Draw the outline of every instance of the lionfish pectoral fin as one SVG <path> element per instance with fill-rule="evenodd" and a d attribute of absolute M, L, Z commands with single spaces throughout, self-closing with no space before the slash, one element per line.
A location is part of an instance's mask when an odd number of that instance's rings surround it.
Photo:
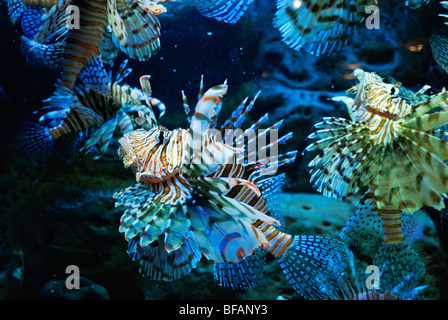
<path fill-rule="evenodd" d="M 381 240 L 382 226 L 381 218 L 379 216 L 376 208 L 373 191 L 368 190 L 364 196 L 359 200 L 358 207 L 355 213 L 345 225 L 339 235 L 340 239 L 349 245 L 357 246 L 377 240 Z"/>
<path fill-rule="evenodd" d="M 427 113 L 431 110 L 438 106 L 445 104 L 445 102 L 448 98 L 448 91 L 444 91 L 446 92 L 441 92 L 438 94 L 434 95 L 423 101 L 415 105 L 414 104 L 414 109 L 413 116 L 417 117 L 423 115 Z"/>
<path fill-rule="evenodd" d="M 139 244 L 139 235 L 130 240 L 127 251 L 132 260 L 138 262 L 140 266 L 139 272 L 145 277 L 154 280 L 172 281 L 180 278 L 186 275 L 196 268 L 202 256 L 201 252 L 194 241 L 190 238 L 186 239 L 184 244 L 178 249 L 168 253 L 164 248 L 163 243 L 163 239 L 159 238 L 156 244 L 142 248 Z"/>
<path fill-rule="evenodd" d="M 307 299 L 326 299 L 333 298 L 339 285 L 338 279 L 344 274 L 344 270 L 348 262 L 347 252 L 344 244 L 334 238 L 315 236 L 300 236 L 296 235 L 290 248 L 278 262 L 288 281 L 300 295 Z"/>
<path fill-rule="evenodd" d="M 415 285 L 419 283 L 425 272 L 425 266 L 419 255 L 415 251 L 406 241 L 403 241 L 398 244 L 390 245 L 384 242 L 382 244 L 374 258 L 373 265 L 382 266 L 383 268 L 380 280 L 380 287 L 385 290 L 392 290 L 404 280 L 410 273 L 414 274 L 412 283 Z"/>
<path fill-rule="evenodd" d="M 148 109 L 149 115 L 147 114 L 146 113 L 144 117 L 141 116 L 141 111 L 138 112 L 140 117 L 137 121 L 141 121 L 141 123 L 137 122 L 143 126 L 146 121 L 145 128 L 152 128 L 157 125 L 157 121 L 153 111 L 152 109 L 152 105 L 151 101 L 152 97 L 152 91 L 149 79 L 150 79 L 151 75 L 143 75 L 145 76 L 141 76 L 139 80 Z M 163 108 L 158 105 L 158 107 Z M 163 110 L 164 114 L 165 110 Z"/>
<path fill-rule="evenodd" d="M 79 79 L 83 81 L 87 86 L 101 94 L 107 97 L 111 97 L 112 93 L 111 94 L 110 82 L 111 80 L 108 73 L 105 70 L 101 56 L 96 56 L 89 64 L 82 69 L 79 75 Z"/>
<path fill-rule="evenodd" d="M 132 58 L 142 61 L 146 60 L 159 51 L 160 45 L 161 26 L 156 16 L 166 10 L 163 6 L 152 1 L 125 1 L 107 0 L 107 15 L 108 21 L 112 28 L 113 34 L 113 40 L 118 47 L 125 53 Z"/>
<path fill-rule="evenodd" d="M 355 118 L 353 115 L 353 107 L 355 102 L 354 99 L 347 97 L 342 96 L 338 97 L 335 97 L 331 98 L 331 100 L 339 102 L 343 102 L 346 106 L 350 117 L 352 120 L 352 122 Z"/>
<path fill-rule="evenodd" d="M 54 142 L 52 138 L 49 133 L 49 128 L 42 125 L 37 124 L 30 122 L 21 122 L 20 126 L 18 138 L 18 142 L 19 152 L 23 153 L 27 152 L 31 153 L 31 156 L 35 156 L 39 160 L 44 160 L 53 152 L 54 146 Z"/>
<path fill-rule="evenodd" d="M 235 290 L 246 290 L 255 287 L 261 282 L 264 272 L 264 268 L 266 264 L 266 252 L 262 249 L 255 249 L 254 253 L 245 257 L 245 258 L 238 263 L 234 262 L 214 262 L 214 279 L 218 280 L 220 286 L 226 287 L 230 287 Z"/>

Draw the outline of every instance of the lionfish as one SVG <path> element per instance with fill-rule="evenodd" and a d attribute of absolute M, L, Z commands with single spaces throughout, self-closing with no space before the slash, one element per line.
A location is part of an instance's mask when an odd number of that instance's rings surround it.
<path fill-rule="evenodd" d="M 360 82 L 346 92 L 356 94 L 355 98 L 341 97 L 334 99 L 345 102 L 351 119 L 327 117 L 314 126 L 315 132 L 309 135 L 308 139 L 319 139 L 307 147 L 304 151 L 321 150 L 308 166 L 313 187 L 326 196 L 341 199 L 358 192 L 363 188 L 368 188 L 355 215 L 349 222 L 341 235 L 351 241 L 366 238 L 365 229 L 371 229 L 380 222 L 382 226 L 383 241 L 374 259 L 374 263 L 379 266 L 388 265 L 383 274 L 384 281 L 391 289 L 410 273 L 414 273 L 414 281 L 418 283 L 426 268 L 417 253 L 405 242 L 402 226 L 403 212 L 412 213 L 424 206 L 429 206 L 439 210 L 444 208 L 443 200 L 448 189 L 448 168 L 444 161 L 448 160 L 448 145 L 439 129 L 448 123 L 448 111 L 433 112 L 435 108 L 443 105 L 448 96 L 448 91 L 433 95 L 418 103 L 411 104 L 399 96 L 399 84 L 393 85 L 385 83 L 377 74 L 358 69 L 353 72 Z"/>
<path fill-rule="evenodd" d="M 46 20 L 38 34 L 54 34 L 54 30 L 61 30 L 61 21 L 69 21 L 72 6 L 76 6 L 79 10 L 79 27 L 70 27 L 67 23 L 61 33 L 66 35 L 57 44 L 62 53 L 62 74 L 59 86 L 53 94 L 54 98 L 60 104 L 71 106 L 77 103 L 73 92 L 78 76 L 82 70 L 100 56 L 100 45 L 109 25 L 113 33 L 112 37 L 114 44 L 130 57 L 141 60 L 147 60 L 160 49 L 160 24 L 156 15 L 166 11 L 165 7 L 159 3 L 167 0 L 153 0 L 149 1 L 129 0 L 14 0 L 8 0 L 9 14 L 13 23 L 17 21 L 29 7 L 38 7 L 47 11 Z"/>
<path fill-rule="evenodd" d="M 237 142 L 237 147 L 226 138 L 224 143 L 220 137 L 229 137 L 227 130 L 242 131 L 241 126 L 256 99 L 247 104 L 247 98 L 236 109 L 220 129 L 216 129 L 218 116 L 227 87 L 226 83 L 208 89 L 204 94 L 202 80 L 198 103 L 192 113 L 184 94 L 184 108 L 191 128 L 170 130 L 160 126 L 154 126 L 148 130 L 138 129 L 125 134 L 119 141 L 119 154 L 123 159 L 124 166 L 131 169 L 135 175 L 137 183 L 114 194 L 115 206 L 123 206 L 127 208 L 121 218 L 119 230 L 129 242 L 127 251 L 133 260 L 140 264 L 140 274 L 153 280 L 171 281 L 186 275 L 196 268 L 202 256 L 215 262 L 215 277 L 224 286 L 253 286 L 259 281 L 264 263 L 263 256 L 269 253 L 275 257 L 288 280 L 299 294 L 308 299 L 329 298 L 346 263 L 345 244 L 335 238 L 315 236 L 286 234 L 282 230 L 276 202 L 285 175 L 273 176 L 277 168 L 295 160 L 296 151 L 281 154 L 272 162 L 265 159 L 253 159 L 257 151 L 247 147 L 238 146 L 247 137 L 248 145 L 271 134 L 280 127 L 281 121 L 255 137 L 255 130 L 268 119 L 266 114 L 244 131 L 244 136 L 229 136 Z M 270 151 L 275 144 L 281 144 L 290 138 L 290 133 L 270 143 L 263 148 Z M 149 87 L 148 77 L 143 76 L 141 82 L 143 87 Z"/>
<path fill-rule="evenodd" d="M 353 34 L 356 28 L 366 15 L 365 11 L 368 5 L 377 5 L 377 0 L 277 0 L 277 10 L 274 20 L 274 26 L 278 28 L 281 34 L 283 40 L 287 45 L 296 50 L 301 50 L 317 56 L 323 56 L 332 54 L 338 51 L 348 43 L 349 39 Z"/>
<path fill-rule="evenodd" d="M 60 159 L 68 156 L 60 153 L 55 143 L 60 139 L 72 135 L 76 136 L 82 133 L 87 133 L 88 138 L 79 151 L 86 153 L 91 152 L 95 154 L 94 159 L 100 158 L 106 151 L 117 127 L 123 133 L 133 130 L 140 126 L 138 119 L 150 118 L 151 122 L 156 122 L 152 107 L 158 107 L 160 112 L 159 117 L 163 115 L 165 106 L 161 101 L 149 95 L 145 104 L 141 102 L 145 98 L 141 90 L 122 83 L 132 69 L 126 67 L 128 60 L 124 60 L 115 74 L 110 69 L 109 76 L 111 80 L 108 84 L 111 95 L 105 96 L 99 92 L 85 85 L 75 87 L 77 102 L 72 108 L 62 107 L 54 107 L 50 105 L 41 109 L 46 111 L 39 119 L 39 123 L 21 122 L 21 137 L 24 148 L 36 155 L 39 159 L 44 160 L 55 151 L 59 154 Z M 134 120 L 131 113 L 136 113 L 140 116 Z M 77 148 L 77 142 L 73 146 Z"/>

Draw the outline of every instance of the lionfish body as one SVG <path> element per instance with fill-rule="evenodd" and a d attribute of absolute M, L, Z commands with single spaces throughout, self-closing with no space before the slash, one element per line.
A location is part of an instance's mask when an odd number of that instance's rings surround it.
<path fill-rule="evenodd" d="M 152 110 L 152 106 L 157 106 L 160 110 L 164 110 L 164 105 L 158 99 L 150 97 L 146 104 L 141 102 L 144 96 L 141 90 L 122 83 L 123 79 L 133 70 L 125 68 L 128 60 L 124 60 L 115 76 L 109 73 L 111 81 L 107 84 L 111 96 L 105 96 L 97 91 L 86 86 L 77 86 L 75 89 L 77 96 L 75 107 L 69 108 L 48 106 L 50 110 L 40 117 L 40 125 L 29 122 L 22 123 L 23 141 L 27 150 L 31 151 L 43 159 L 53 153 L 56 141 L 67 136 L 76 136 L 81 133 L 88 132 L 89 137 L 80 151 L 91 152 L 94 146 L 100 144 L 94 158 L 99 159 L 107 149 L 117 127 L 123 133 L 130 131 L 141 125 L 132 119 L 131 113 L 143 113 L 155 123 L 155 117 Z"/>
<path fill-rule="evenodd" d="M 71 107 L 77 103 L 74 90 L 78 77 L 83 70 L 101 57 L 100 49 L 105 48 L 104 43 L 108 36 L 108 26 L 113 31 L 112 40 L 114 44 L 130 57 L 141 60 L 147 60 L 160 49 L 160 24 L 156 15 L 167 11 L 160 3 L 166 0 L 143 1 L 134 0 L 8 0 L 9 13 L 13 23 L 26 12 L 28 8 L 38 7 L 46 10 L 45 18 L 46 22 L 40 25 L 40 29 L 33 39 L 22 38 L 24 51 L 33 56 L 43 64 L 61 68 L 61 80 L 58 87 L 53 94 L 53 101 L 62 107 Z M 74 18 L 80 25 L 70 26 L 70 21 L 71 6 L 76 6 L 80 14 Z M 57 35 L 52 40 L 51 35 Z"/>
<path fill-rule="evenodd" d="M 356 93 L 355 99 L 344 97 L 334 98 L 347 104 L 351 120 L 336 118 L 325 118 L 314 127 L 318 130 L 308 137 L 319 140 L 306 147 L 305 151 L 321 150 L 320 154 L 311 161 L 308 168 L 313 186 L 325 196 L 342 199 L 367 187 L 366 195 L 361 199 L 357 213 L 349 222 L 341 235 L 351 241 L 365 240 L 365 232 L 361 232 L 361 227 L 371 227 L 380 221 L 383 235 L 383 242 L 374 260 L 375 264 L 382 265 L 387 262 L 391 265 L 384 273 L 384 278 L 391 289 L 410 272 L 414 273 L 415 281 L 419 281 L 424 272 L 424 265 L 416 252 L 407 244 L 403 235 L 403 212 L 411 213 L 425 206 L 431 206 L 439 210 L 444 208 L 443 196 L 448 190 L 448 168 L 445 163 L 448 158 L 448 143 L 436 136 L 437 131 L 448 122 L 448 111 L 430 112 L 436 107 L 445 105 L 444 101 L 448 96 L 447 91 L 434 95 L 418 103 L 411 104 L 398 96 L 399 85 L 385 84 L 378 75 L 357 69 L 354 74 L 361 83 L 347 92 Z"/>
<path fill-rule="evenodd" d="M 279 156 L 275 164 L 264 161 L 250 161 L 253 151 L 222 142 L 217 131 L 225 133 L 223 129 L 238 129 L 254 102 L 245 107 L 245 100 L 220 130 L 212 130 L 215 126 L 227 85 L 223 84 L 200 93 L 200 99 L 192 115 L 184 96 L 184 107 L 190 122 L 190 128 L 171 130 L 158 126 L 145 130 L 141 129 L 126 133 L 120 141 L 119 153 L 125 166 L 132 169 L 138 183 L 115 194 L 116 206 L 124 205 L 127 209 L 121 219 L 120 230 L 129 242 L 128 252 L 132 258 L 140 263 L 140 272 L 151 279 L 171 281 L 187 274 L 196 267 L 202 256 L 215 261 L 215 277 L 223 285 L 239 288 L 246 288 L 257 284 L 263 272 L 265 254 L 269 252 L 277 258 L 289 281 L 300 294 L 308 298 L 328 297 L 344 265 L 345 252 L 341 242 L 332 238 L 309 236 L 292 236 L 281 231 L 278 212 L 274 208 L 284 176 L 269 176 L 273 165 L 281 166 L 294 160 L 296 152 L 290 152 Z M 267 119 L 265 115 L 244 133 L 248 134 L 256 129 Z M 291 136 L 286 135 L 273 143 L 282 143 Z M 201 138 L 199 142 L 194 139 L 198 134 Z M 269 129 L 278 129 L 278 123 Z M 146 81 L 143 77 L 143 87 Z"/>

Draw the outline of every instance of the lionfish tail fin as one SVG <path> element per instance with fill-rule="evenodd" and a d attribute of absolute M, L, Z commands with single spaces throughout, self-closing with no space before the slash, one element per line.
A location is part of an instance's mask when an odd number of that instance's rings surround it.
<path fill-rule="evenodd" d="M 246 257 L 238 263 L 236 262 L 214 262 L 214 278 L 219 281 L 219 286 L 230 287 L 235 290 L 246 290 L 257 286 L 262 280 L 266 263 L 265 256 L 266 258 L 266 253 L 261 249 L 256 249 L 253 254 Z"/>
<path fill-rule="evenodd" d="M 24 154 L 30 155 L 37 158 L 37 160 L 42 161 L 46 160 L 49 155 L 52 154 L 54 147 L 54 142 L 49 132 L 48 128 L 42 125 L 37 124 L 30 122 L 21 122 L 20 125 L 18 144 L 19 152 Z"/>
<path fill-rule="evenodd" d="M 359 200 L 358 207 L 355 213 L 347 222 L 339 234 L 339 238 L 350 246 L 357 246 L 361 244 L 368 243 L 377 240 L 381 240 L 382 230 L 382 221 L 377 211 L 376 204 L 373 193 L 369 189 L 364 196 Z"/>
<path fill-rule="evenodd" d="M 307 299 L 313 300 L 324 299 L 332 299 L 336 292 L 338 285 L 338 280 L 344 273 L 344 269 L 348 262 L 347 252 L 344 244 L 334 238 L 315 236 L 302 236 L 296 235 L 291 246 L 286 254 L 278 260 L 280 266 L 288 281 L 300 295 Z"/>
<path fill-rule="evenodd" d="M 373 264 L 383 269 L 380 280 L 380 287 L 385 290 L 392 290 L 404 280 L 408 277 L 409 274 L 413 274 L 412 280 L 407 280 L 406 288 L 415 287 L 415 285 L 419 283 L 425 272 L 425 266 L 419 255 L 414 250 L 406 241 L 394 245 L 390 245 L 383 242 L 373 260 Z"/>

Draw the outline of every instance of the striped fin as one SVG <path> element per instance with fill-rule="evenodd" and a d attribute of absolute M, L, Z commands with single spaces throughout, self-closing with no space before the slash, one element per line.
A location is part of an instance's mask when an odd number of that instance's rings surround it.
<path fill-rule="evenodd" d="M 106 0 L 79 0 L 77 4 L 80 10 L 80 29 L 73 28 L 69 30 L 66 40 L 66 45 L 63 56 L 64 60 L 62 68 L 62 74 L 60 86 L 61 87 L 70 91 L 73 91 L 77 78 L 82 69 L 94 60 L 96 56 L 100 55 L 99 46 L 107 25 Z"/>
<path fill-rule="evenodd" d="M 389 245 L 383 242 L 373 260 L 373 264 L 379 266 L 383 266 L 382 273 L 380 280 L 380 287 L 384 290 L 392 290 L 404 280 L 406 279 L 409 274 L 413 274 L 412 280 L 406 285 L 410 286 L 414 286 L 418 284 L 425 272 L 425 265 L 417 253 L 404 240 L 398 244 L 394 245 Z"/>
<path fill-rule="evenodd" d="M 299 1 L 291 0 L 277 0 L 277 11 L 274 20 L 274 26 L 279 29 L 282 36 L 282 40 L 295 50 L 302 50 L 319 56 L 333 54 L 342 48 L 348 41 L 360 19 L 358 15 L 356 2 L 353 0 L 303 0 Z"/>
<path fill-rule="evenodd" d="M 406 3 L 407 6 L 411 7 L 411 9 L 416 9 L 424 5 L 428 4 L 430 0 L 407 0 Z M 444 1 L 440 2 L 443 3 L 443 2 Z"/>
<path fill-rule="evenodd" d="M 342 199 L 351 194 L 357 193 L 361 187 L 366 186 L 379 170 L 382 160 L 382 151 L 373 144 L 369 138 L 369 129 L 368 125 L 362 122 L 353 122 L 343 119 L 330 118 L 316 125 L 319 130 L 309 136 L 309 138 L 314 138 L 321 139 L 309 145 L 304 151 L 322 150 L 318 156 L 311 161 L 308 166 L 308 170 L 311 175 L 311 182 L 314 188 L 326 196 Z"/>
<path fill-rule="evenodd" d="M 93 157 L 94 160 L 100 159 L 106 151 L 113 137 L 113 133 L 117 127 L 118 121 L 118 116 L 115 116 L 105 123 L 99 128 L 91 134 L 89 138 L 84 145 L 80 150 L 82 152 L 84 151 L 86 153 L 91 152 L 92 148 L 98 143 L 100 144 L 98 150 Z"/>
<path fill-rule="evenodd" d="M 266 206 L 271 216 L 280 222 L 280 226 L 276 226 L 277 230 L 284 232 L 286 227 L 283 216 L 281 212 L 281 205 L 280 200 L 282 189 L 281 189 L 285 182 L 285 172 L 276 176 L 261 179 L 257 182 L 257 186 L 261 191 L 264 198 L 266 202 Z"/>
<path fill-rule="evenodd" d="M 120 220 L 119 232 L 124 233 L 125 239 L 131 239 L 139 235 L 139 245 L 144 248 L 150 245 L 164 234 L 165 249 L 169 252 L 179 249 L 183 244 L 189 233 L 188 224 L 185 220 L 185 206 L 183 198 L 183 192 L 177 195 L 174 201 L 175 205 L 171 204 L 170 198 L 174 196 L 178 190 L 178 185 L 175 180 L 170 179 L 165 182 L 165 188 L 159 192 L 155 193 L 143 184 L 138 184 L 124 189 L 114 195 L 116 202 L 116 206 L 124 205 L 126 209 Z"/>
<path fill-rule="evenodd" d="M 40 161 L 44 161 L 53 153 L 54 149 L 54 141 L 50 135 L 48 127 L 30 122 L 21 122 L 20 125 L 18 140 L 19 151 L 24 153 L 28 153 L 36 157 Z"/>
<path fill-rule="evenodd" d="M 117 125 L 120 130 L 121 133 L 123 134 L 131 131 L 134 130 L 134 125 L 130 116 L 126 113 L 122 113 L 118 115 L 119 117 Z"/>
<path fill-rule="evenodd" d="M 347 262 L 346 249 L 342 242 L 332 238 L 315 236 L 295 236 L 291 247 L 288 251 L 278 262 L 288 281 L 300 295 L 307 299 L 313 300 L 320 299 L 328 299 L 334 296 L 338 286 L 338 278 L 342 277 Z"/>
<path fill-rule="evenodd" d="M 208 89 L 202 97 L 198 102 L 195 108 L 194 114 L 193 114 L 190 128 L 200 136 L 216 122 L 219 113 L 221 109 L 223 96 L 227 93 L 228 86 L 225 81 L 222 85 L 218 85 Z"/>
<path fill-rule="evenodd" d="M 63 60 L 62 56 L 64 51 L 65 46 L 65 42 L 58 42 L 50 44 L 43 44 L 30 39 L 22 35 L 21 40 L 21 49 L 22 53 L 25 57 L 27 63 L 34 67 L 43 67 L 55 70 L 60 68 L 62 64 Z"/>
<path fill-rule="evenodd" d="M 108 20 L 114 34 L 113 40 L 119 48 L 130 57 L 140 60 L 147 60 L 160 49 L 160 24 L 155 15 L 167 11 L 164 7 L 152 1 L 128 0 L 107 0 L 108 14 Z"/>
<path fill-rule="evenodd" d="M 145 277 L 151 280 L 157 280 L 170 281 L 178 279 L 186 275 L 196 268 L 202 256 L 202 254 L 195 243 L 191 238 L 187 238 L 182 246 L 178 249 L 169 253 L 165 250 L 163 238 L 159 238 L 153 246 L 148 246 L 145 248 L 140 247 L 139 242 L 139 235 L 130 240 L 128 247 L 127 252 L 133 260 L 139 263 L 140 267 L 139 272 Z"/>
<path fill-rule="evenodd" d="M 107 64 L 112 64 L 115 58 L 117 58 L 119 52 L 119 48 L 114 44 L 113 39 L 113 34 L 112 30 L 109 25 L 103 35 L 103 37 L 100 43 L 99 49 L 101 53 L 101 57 L 104 63 Z"/>
<path fill-rule="evenodd" d="M 447 142 L 426 133 L 410 129 L 405 129 L 400 131 L 400 135 L 405 139 L 399 140 L 391 153 L 392 157 L 383 160 L 382 170 L 375 178 L 376 183 L 381 183 L 385 187 L 374 191 L 379 198 L 378 204 L 380 208 L 387 201 L 396 207 L 408 212 L 412 212 L 418 209 L 423 205 L 432 206 L 439 209 L 444 207 L 442 196 L 448 189 L 448 168 L 444 162 L 447 158 L 448 154 L 448 146 Z"/>
<path fill-rule="evenodd" d="M 26 6 L 23 0 L 7 0 L 6 3 L 7 1 L 8 14 L 12 23 L 15 24 L 18 20 L 23 14 L 26 10 Z"/>
<path fill-rule="evenodd" d="M 349 256 L 349 265 L 347 269 L 346 275 L 339 280 L 340 285 L 336 294 L 334 298 L 336 300 L 352 300 L 356 301 L 365 300 L 398 300 L 397 292 L 392 292 L 388 290 L 376 289 L 366 289 L 366 277 L 364 273 L 359 271 L 355 268 L 353 251 L 348 250 Z"/>
<path fill-rule="evenodd" d="M 36 7 L 28 7 L 24 12 L 22 16 L 21 25 L 21 29 L 25 37 L 32 39 L 37 35 L 44 21 L 41 20 L 41 18 L 45 13 L 45 9 Z"/>
<path fill-rule="evenodd" d="M 431 96 L 429 96 L 424 100 L 415 105 L 413 105 L 413 109 L 414 111 L 412 115 L 412 116 L 417 117 L 421 116 L 427 113 L 433 109 L 439 106 L 441 107 L 445 105 L 446 104 L 445 102 L 448 98 L 448 91 L 443 91 L 439 93 Z"/>
<path fill-rule="evenodd" d="M 151 102 L 153 98 L 152 97 L 152 92 L 150 82 L 149 83 L 150 76 L 141 76 L 140 78 L 140 82 L 143 93 L 148 109 L 149 112 L 145 114 L 145 118 L 144 118 L 146 122 L 148 127 L 152 128 L 157 126 L 157 121 L 152 109 L 152 105 L 153 105 Z M 158 107 L 160 107 L 159 110 L 165 112 L 164 105 L 159 103 Z"/>
<path fill-rule="evenodd" d="M 378 214 L 376 207 L 376 203 L 373 192 L 372 190 L 368 190 L 360 200 L 357 206 L 357 209 L 355 213 L 349 220 L 343 228 L 339 235 L 342 241 L 343 241 L 349 245 L 354 246 L 362 245 L 373 241 L 382 239 L 382 225 L 380 216 Z"/>
<path fill-rule="evenodd" d="M 235 290 L 246 290 L 257 286 L 262 280 L 264 273 L 264 268 L 266 264 L 266 252 L 262 249 L 255 249 L 254 253 L 246 257 L 237 263 L 233 262 L 222 262 L 220 263 L 214 262 L 214 279 L 218 280 L 220 286 L 229 287 Z"/>
<path fill-rule="evenodd" d="M 233 210 L 238 210 L 238 208 L 216 206 L 204 206 L 197 203 L 194 207 L 194 214 L 190 214 L 191 229 L 202 253 L 209 259 L 218 262 L 239 262 L 245 257 L 252 254 L 255 249 L 260 246 L 267 246 L 268 242 L 259 230 L 253 226 L 251 220 L 247 218 L 243 219 L 241 216 L 237 218 L 236 212 L 229 214 L 228 209 Z M 237 201 L 233 201 L 234 206 Z M 214 203 L 209 200 L 210 204 Z"/>
<path fill-rule="evenodd" d="M 421 116 L 411 118 L 411 119 L 404 121 L 402 125 L 403 127 L 417 130 L 426 132 L 432 130 L 436 129 L 448 124 L 448 111 L 440 112 L 426 114 Z"/>
<path fill-rule="evenodd" d="M 108 73 L 106 71 L 102 61 L 101 56 L 96 56 L 93 61 L 83 68 L 79 75 L 79 79 L 89 87 L 105 97 L 111 97 L 111 93 L 110 84 L 111 80 Z"/>
<path fill-rule="evenodd" d="M 126 59 L 122 61 L 117 72 L 112 75 L 110 75 L 111 82 L 117 83 L 118 84 L 122 82 L 132 71 L 132 68 L 126 68 L 127 65 L 129 61 L 130 60 Z M 149 76 L 148 79 L 149 81 Z"/>
<path fill-rule="evenodd" d="M 64 41 L 66 37 L 68 32 L 67 23 L 67 19 L 69 18 L 68 7 L 72 2 L 69 0 L 57 0 L 54 4 L 40 19 L 44 22 L 40 28 L 39 32 L 35 35 L 34 40 L 41 43 L 49 43 L 55 41 Z"/>
<path fill-rule="evenodd" d="M 227 23 L 236 23 L 246 11 L 249 6 L 254 0 L 195 0 L 194 2 L 199 12 L 206 17 L 212 17 L 219 21 L 223 21 Z"/>
<path fill-rule="evenodd" d="M 429 39 L 429 43 L 430 43 L 434 59 L 441 68 L 447 73 L 448 73 L 448 58 L 447 58 L 445 53 L 448 48 L 448 37 L 444 35 L 434 34 L 432 34 Z"/>
<path fill-rule="evenodd" d="M 182 96 L 184 111 L 187 117 L 187 121 L 190 123 L 191 123 L 192 113 L 191 115 L 191 110 L 188 104 L 187 97 L 186 98 L 185 94 L 183 90 L 181 92 Z"/>

